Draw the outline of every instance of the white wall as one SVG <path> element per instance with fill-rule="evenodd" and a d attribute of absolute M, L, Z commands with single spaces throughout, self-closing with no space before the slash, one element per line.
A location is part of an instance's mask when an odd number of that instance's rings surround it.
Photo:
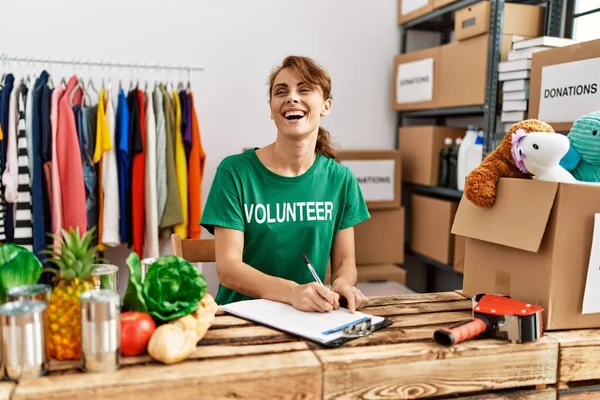
<path fill-rule="evenodd" d="M 3 3 L 0 29 L 0 53 L 70 59 L 201 64 L 206 70 L 194 75 L 194 86 L 203 144 L 208 157 L 203 187 L 203 199 L 207 195 L 216 166 L 223 157 L 240 151 L 245 146 L 264 146 L 276 136 L 269 114 L 266 82 L 271 69 L 288 54 L 307 55 L 319 60 L 333 76 L 333 111 L 324 124 L 331 132 L 335 140 L 342 148 L 386 149 L 395 147 L 396 117 L 391 108 L 392 68 L 394 55 L 398 53 L 401 34 L 396 22 L 396 0 L 212 0 L 143 0 L 82 2 L 74 0 L 21 0 Z M 209 292 L 215 293 L 217 285 L 213 265 L 204 265 L 203 270 L 209 282 Z M 107 257 L 124 269 L 125 248 L 108 251 Z M 101 68 L 74 68 L 67 66 L 65 72 L 98 77 Z M 139 78 L 151 80 L 165 76 L 154 72 L 133 71 Z M 113 83 L 120 75 L 126 80 L 132 71 L 112 71 Z M 51 66 L 50 72 L 62 74 L 62 66 Z M 14 72 L 25 67 L 12 64 L 10 69 Z M 121 289 L 125 287 L 127 274 L 122 274 Z M 164 252 L 170 251 L 169 243 L 163 243 Z"/>

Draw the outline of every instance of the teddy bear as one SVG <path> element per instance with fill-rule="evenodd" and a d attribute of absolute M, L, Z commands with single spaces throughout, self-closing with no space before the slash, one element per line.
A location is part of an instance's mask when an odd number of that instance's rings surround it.
<path fill-rule="evenodd" d="M 465 184 L 464 194 L 467 199 L 477 206 L 482 207 L 490 207 L 494 205 L 496 194 L 496 187 L 500 178 L 505 177 L 509 178 L 532 179 L 531 174 L 522 171 L 513 154 L 512 138 L 514 133 L 520 130 L 525 133 L 538 132 L 556 134 L 553 128 L 547 123 L 534 119 L 529 119 L 518 122 L 512 125 L 509 131 L 506 133 L 498 147 L 485 158 L 480 165 L 471 171 L 466 177 Z"/>

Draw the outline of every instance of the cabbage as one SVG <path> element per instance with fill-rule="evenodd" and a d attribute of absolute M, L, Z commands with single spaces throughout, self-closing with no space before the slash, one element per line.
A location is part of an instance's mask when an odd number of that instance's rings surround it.
<path fill-rule="evenodd" d="M 34 253 L 23 247 L 12 243 L 0 244 L 0 302 L 3 303 L 6 301 L 6 293 L 8 289 L 16 286 L 33 284 L 37 283 L 42 273 L 43 268 L 41 263 Z"/>
<path fill-rule="evenodd" d="M 183 258 L 169 255 L 158 258 L 151 266 L 147 272 L 144 282 L 141 282 L 141 266 L 140 261 L 136 253 L 132 252 L 126 260 L 130 275 L 123 301 L 124 307 L 132 311 L 139 311 L 148 313 L 160 324 L 190 314 L 198 309 L 200 300 L 206 295 L 206 280 L 200 271 Z"/>

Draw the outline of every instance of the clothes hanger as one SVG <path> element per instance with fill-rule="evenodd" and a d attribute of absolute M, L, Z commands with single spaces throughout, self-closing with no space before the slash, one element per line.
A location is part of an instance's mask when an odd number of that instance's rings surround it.
<path fill-rule="evenodd" d="M 3 55 L 2 60 L 2 68 L 3 72 L 2 76 L 0 80 L 0 87 L 3 87 L 5 83 L 5 79 L 7 75 L 8 63 L 8 57 L 7 55 Z"/>

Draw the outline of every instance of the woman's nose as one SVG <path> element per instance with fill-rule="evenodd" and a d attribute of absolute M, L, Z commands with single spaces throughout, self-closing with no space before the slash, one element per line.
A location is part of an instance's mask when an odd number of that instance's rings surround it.
<path fill-rule="evenodd" d="M 293 92 L 290 92 L 287 99 L 287 103 L 298 103 L 299 101 L 297 94 Z"/>

